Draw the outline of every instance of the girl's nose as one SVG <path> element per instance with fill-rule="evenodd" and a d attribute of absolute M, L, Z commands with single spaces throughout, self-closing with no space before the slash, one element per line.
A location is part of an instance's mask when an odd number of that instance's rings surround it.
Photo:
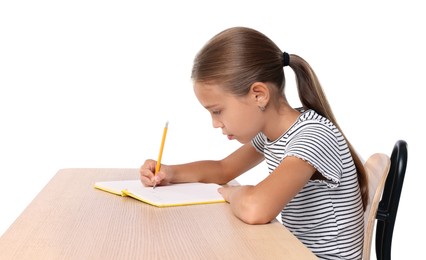
<path fill-rule="evenodd" d="M 223 126 L 222 122 L 218 121 L 219 120 L 212 119 L 212 124 L 214 128 L 223 128 Z"/>

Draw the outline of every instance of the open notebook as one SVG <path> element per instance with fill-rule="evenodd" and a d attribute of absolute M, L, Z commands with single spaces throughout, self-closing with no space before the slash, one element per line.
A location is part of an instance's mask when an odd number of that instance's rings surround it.
<path fill-rule="evenodd" d="M 154 189 L 151 187 L 144 187 L 140 180 L 123 180 L 119 181 L 102 181 L 94 183 L 94 188 L 118 195 L 124 196 L 128 196 L 146 203 L 159 207 L 166 207 L 213 203 L 226 202 L 217 190 L 221 185 L 210 183 L 190 183 L 174 184 L 166 186 L 158 186 Z"/>

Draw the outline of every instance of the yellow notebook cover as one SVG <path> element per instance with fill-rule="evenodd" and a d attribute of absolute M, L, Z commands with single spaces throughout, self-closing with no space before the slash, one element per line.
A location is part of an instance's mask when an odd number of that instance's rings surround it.
<path fill-rule="evenodd" d="M 154 189 L 151 187 L 144 187 L 140 180 L 122 180 L 120 181 L 101 181 L 94 184 L 94 188 L 114 194 L 124 196 L 128 196 L 154 206 L 161 207 L 166 207 L 190 205 L 215 203 L 226 202 L 217 190 L 221 185 L 210 183 L 189 183 L 175 184 L 164 186 L 158 186 Z"/>

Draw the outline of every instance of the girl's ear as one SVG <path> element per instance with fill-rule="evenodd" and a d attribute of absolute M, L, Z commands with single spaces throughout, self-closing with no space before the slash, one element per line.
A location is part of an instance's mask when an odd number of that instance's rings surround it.
<path fill-rule="evenodd" d="M 270 92 L 268 86 L 264 83 L 260 82 L 256 82 L 252 84 L 250 89 L 250 93 L 249 93 L 253 99 L 256 103 L 257 106 L 262 107 L 266 107 L 269 101 L 270 97 Z"/>

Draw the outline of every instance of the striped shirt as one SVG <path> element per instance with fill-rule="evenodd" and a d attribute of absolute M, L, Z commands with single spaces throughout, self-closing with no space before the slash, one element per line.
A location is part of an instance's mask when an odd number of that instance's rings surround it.
<path fill-rule="evenodd" d="M 303 112 L 289 130 L 276 140 L 270 142 L 263 133 L 259 133 L 251 142 L 259 152 L 264 153 L 269 172 L 273 172 L 283 159 L 289 156 L 295 156 L 309 163 L 323 176 L 326 180 L 310 180 L 303 188 L 285 207 L 281 213 L 282 222 L 291 232 L 315 254 L 321 259 L 361 259 L 363 242 L 363 228 L 364 228 L 362 203 L 355 165 L 344 137 L 334 124 L 311 109 Z"/>

